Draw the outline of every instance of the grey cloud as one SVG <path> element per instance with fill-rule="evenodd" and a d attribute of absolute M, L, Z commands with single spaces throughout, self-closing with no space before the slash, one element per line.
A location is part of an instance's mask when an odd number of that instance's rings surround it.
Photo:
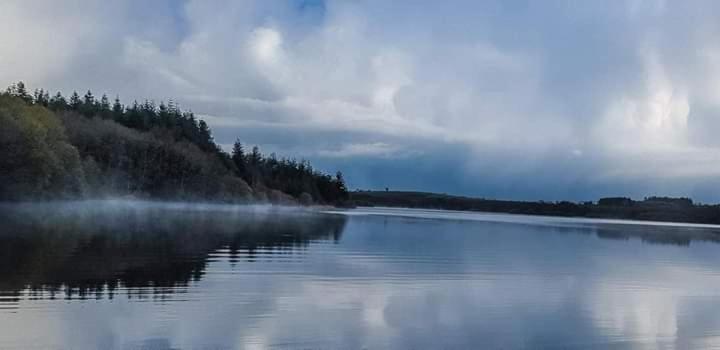
<path fill-rule="evenodd" d="M 359 186 L 389 186 L 512 198 L 587 199 L 592 196 L 628 193 L 634 196 L 654 194 L 700 195 L 704 201 L 717 201 L 716 191 L 708 192 L 720 171 L 720 163 L 716 162 L 717 144 L 713 132 L 720 123 L 720 48 L 714 42 L 720 30 L 715 17 L 719 5 L 713 1 L 681 2 L 642 0 L 625 2 L 493 1 L 422 2 L 412 1 L 230 1 L 90 2 L 62 4 L 38 0 L 4 2 L 0 7 L 0 83 L 24 79 L 32 86 L 66 91 L 88 88 L 129 99 L 173 100 L 207 117 L 220 144 L 229 144 L 238 136 L 267 150 L 305 156 L 325 168 L 343 168 Z"/>

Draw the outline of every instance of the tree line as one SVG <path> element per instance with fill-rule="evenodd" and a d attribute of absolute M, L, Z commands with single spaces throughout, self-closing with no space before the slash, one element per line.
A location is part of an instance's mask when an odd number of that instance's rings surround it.
<path fill-rule="evenodd" d="M 573 217 L 604 218 L 701 223 L 712 224 L 720 224 L 720 205 L 696 204 L 690 198 L 652 197 L 647 197 L 640 201 L 625 197 L 613 197 L 601 198 L 596 203 L 588 201 L 579 203 L 566 201 L 551 202 L 543 201 L 515 201 L 465 197 L 434 193 L 397 191 L 356 191 L 351 194 L 351 199 L 356 206 L 379 206 L 438 209 L 538 215 Z"/>
<path fill-rule="evenodd" d="M 247 152 L 238 138 L 229 154 L 214 142 L 211 130 L 205 121 L 196 117 L 192 111 L 183 111 L 173 101 L 157 104 L 150 100 L 124 105 L 117 96 L 111 101 L 105 93 L 98 99 L 90 90 L 82 96 L 75 91 L 68 99 L 59 92 L 53 95 L 41 88 L 30 93 L 23 83 L 19 81 L 0 95 L 0 200 L 40 199 L 129 195 L 140 197 L 193 200 L 198 199 L 229 202 L 266 201 L 277 203 L 302 203 L 343 204 L 349 199 L 342 173 L 338 172 L 333 176 L 314 169 L 309 162 L 263 155 L 256 145 Z"/>

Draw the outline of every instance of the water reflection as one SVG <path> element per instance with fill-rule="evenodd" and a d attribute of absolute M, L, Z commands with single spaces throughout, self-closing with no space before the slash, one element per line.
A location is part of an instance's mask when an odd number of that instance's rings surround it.
<path fill-rule="evenodd" d="M 339 240 L 345 221 L 345 217 L 321 215 L 305 211 L 264 207 L 188 206 L 156 203 L 100 201 L 89 203 L 7 205 L 0 210 L 0 222 L 4 223 L 0 236 L 0 303 L 18 302 L 22 291 L 27 291 L 27 298 L 101 299 L 106 297 L 112 299 L 119 289 L 136 298 L 165 298 L 168 294 L 184 291 L 192 281 L 200 281 L 209 262 L 218 256 L 225 257 L 234 264 L 241 260 L 250 262 L 255 261 L 259 252 L 266 257 L 273 255 L 296 255 L 313 240 Z"/>
<path fill-rule="evenodd" d="M 222 207 L 120 206 L 119 210 L 100 205 L 90 208 L 55 207 L 3 210 L 0 222 L 5 223 L 0 238 L 0 348 L 147 349 L 331 349 L 542 348 L 688 349 L 720 347 L 720 248 L 714 228 L 647 225 L 476 214 L 433 213 L 359 210 L 342 216 L 296 211 L 240 210 Z"/>

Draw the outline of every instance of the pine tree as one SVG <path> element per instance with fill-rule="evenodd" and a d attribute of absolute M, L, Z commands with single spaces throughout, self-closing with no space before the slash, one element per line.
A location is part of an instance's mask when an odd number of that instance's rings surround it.
<path fill-rule="evenodd" d="M 214 150 L 215 146 L 211 132 L 207 124 L 204 120 L 200 120 L 198 126 L 199 130 L 200 144 L 201 149 L 206 150 L 204 151 L 209 151 Z"/>
<path fill-rule="evenodd" d="M 49 106 L 50 99 L 48 91 L 45 91 L 44 90 L 42 99 L 43 97 L 44 105 L 45 107 Z"/>
<path fill-rule="evenodd" d="M 86 94 L 84 96 L 84 104 L 87 106 L 94 106 L 95 102 L 95 100 L 94 96 L 90 90 L 88 90 Z"/>
<path fill-rule="evenodd" d="M 239 138 L 233 143 L 232 156 L 232 160 L 238 170 L 238 175 L 246 181 L 249 181 L 247 170 L 246 157 L 244 153 L 244 149 L 241 142 Z"/>
<path fill-rule="evenodd" d="M 33 102 L 33 98 L 28 93 L 24 83 L 20 80 L 16 85 L 15 96 L 16 96 L 22 99 L 27 103 L 30 104 Z"/>
<path fill-rule="evenodd" d="M 62 111 L 67 110 L 68 106 L 66 100 L 59 91 L 49 100 L 49 108 L 54 111 Z"/>
<path fill-rule="evenodd" d="M 125 126 L 136 129 L 143 129 L 143 118 L 140 106 L 137 101 L 134 101 L 131 107 L 127 108 L 125 112 L 125 119 L 124 117 Z"/>
<path fill-rule="evenodd" d="M 128 145 L 117 144 L 118 148 L 89 149 L 84 152 L 116 152 L 94 159 L 105 162 L 104 166 L 125 167 L 131 177 L 123 181 L 122 190 L 135 191 L 148 191 L 149 195 L 159 194 L 176 185 L 180 188 L 179 193 L 195 193 L 204 196 L 234 188 L 243 183 L 236 177 L 242 178 L 261 194 L 270 189 L 281 191 L 296 198 L 305 197 L 304 202 L 311 202 L 313 198 L 318 201 L 328 203 L 337 203 L 347 200 L 348 194 L 342 173 L 338 172 L 333 176 L 314 170 L 308 161 L 282 158 L 278 160 L 274 153 L 264 157 L 257 145 L 247 155 L 241 142 L 237 138 L 229 155 L 215 144 L 210 128 L 205 121 L 197 119 L 191 111 L 184 112 L 171 100 L 167 105 L 163 102 L 156 108 L 154 103 L 147 99 L 142 105 L 136 101 L 126 108 L 117 96 L 112 104 L 105 94 L 97 101 L 90 90 L 82 97 L 75 91 L 67 101 L 59 91 L 51 98 L 46 90 L 38 89 L 30 97 L 24 84 L 20 82 L 8 88 L 6 93 L 17 98 L 5 98 L 19 104 L 20 98 L 30 104 L 46 106 L 55 111 L 73 110 L 90 117 L 97 115 L 113 119 L 124 126 L 138 130 L 122 131 L 124 137 L 155 127 L 167 128 L 167 133 L 144 133 L 148 138 L 161 137 L 158 149 L 152 148 L 142 152 L 135 152 L 147 146 L 138 144 L 131 138 Z M 111 123 L 81 119 L 79 120 L 68 119 L 69 125 L 94 125 L 102 129 L 115 130 Z M 177 142 L 180 149 L 166 148 L 166 142 Z M 80 133 L 94 133 L 91 128 Z M 187 141 L 198 147 L 186 145 Z M 169 135 L 173 138 L 168 140 L 164 135 Z M 184 158 L 185 152 L 192 157 Z"/>
<path fill-rule="evenodd" d="M 7 87 L 5 93 L 9 95 L 15 96 L 17 89 L 17 85 L 14 83 Z"/>
<path fill-rule="evenodd" d="M 176 125 L 175 114 L 175 109 L 171 100 L 168 105 L 163 102 L 162 101 L 158 107 L 158 114 L 159 124 L 163 127 L 171 129 Z"/>
<path fill-rule="evenodd" d="M 96 102 L 94 96 L 90 90 L 89 89 L 85 95 L 84 95 L 81 110 L 82 108 L 82 113 L 87 117 L 91 117 L 95 115 L 97 113 L 97 109 Z"/>
<path fill-rule="evenodd" d="M 338 197 L 341 198 L 346 199 L 348 195 L 346 186 L 343 175 L 341 171 L 337 171 L 335 178 L 335 180 L 337 187 L 339 194 L 338 192 Z"/>
<path fill-rule="evenodd" d="M 190 142 L 196 145 L 200 145 L 199 139 L 200 139 L 199 135 L 197 122 L 192 112 L 185 112 L 181 114 L 180 122 L 180 126 L 183 139 L 184 138 Z"/>
<path fill-rule="evenodd" d="M 124 108 L 121 104 L 119 98 L 119 96 L 116 96 L 112 108 L 112 118 L 117 122 L 122 123 L 124 115 Z"/>
<path fill-rule="evenodd" d="M 154 102 L 147 100 L 140 105 L 141 124 L 140 128 L 144 130 L 148 130 L 154 125 L 155 109 Z"/>
<path fill-rule="evenodd" d="M 69 105 L 70 109 L 76 111 L 80 110 L 81 106 L 82 106 L 82 102 L 79 95 L 76 91 L 74 91 L 70 98 Z"/>
<path fill-rule="evenodd" d="M 106 94 L 103 94 L 100 101 L 97 105 L 97 111 L 101 118 L 106 119 L 107 119 L 111 118 L 112 114 L 111 113 L 111 108 L 109 100 Z"/>
<path fill-rule="evenodd" d="M 100 105 L 99 106 L 101 111 L 109 111 L 110 109 L 110 105 L 109 100 L 106 94 L 103 94 L 100 101 Z"/>
<path fill-rule="evenodd" d="M 262 160 L 262 155 L 259 150 L 259 146 L 254 146 L 252 149 L 251 153 L 248 158 L 248 163 L 254 166 L 257 166 Z"/>
<path fill-rule="evenodd" d="M 49 103 L 49 99 L 47 93 L 42 89 L 36 89 L 34 92 L 33 102 L 34 104 L 42 106 L 47 107 Z"/>

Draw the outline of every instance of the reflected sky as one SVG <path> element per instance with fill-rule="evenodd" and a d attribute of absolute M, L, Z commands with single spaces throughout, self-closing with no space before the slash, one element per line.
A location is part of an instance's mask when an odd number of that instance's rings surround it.
<path fill-rule="evenodd" d="M 259 207 L 195 207 L 152 203 L 106 202 L 86 204 L 4 207 L 0 213 L 4 225 L 0 233 L 0 349 L 54 348 L 91 349 L 330 349 L 545 348 L 684 349 L 720 347 L 720 257 L 715 228 L 632 224 L 507 215 L 435 213 L 417 210 L 358 209 L 348 212 L 321 213 L 305 210 Z"/>

